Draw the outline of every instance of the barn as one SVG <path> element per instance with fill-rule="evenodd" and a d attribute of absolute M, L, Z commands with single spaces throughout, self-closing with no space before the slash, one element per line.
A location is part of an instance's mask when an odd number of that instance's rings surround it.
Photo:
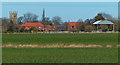
<path fill-rule="evenodd" d="M 76 28 L 81 26 L 83 23 L 84 22 L 68 22 L 68 31 L 69 31 Z"/>

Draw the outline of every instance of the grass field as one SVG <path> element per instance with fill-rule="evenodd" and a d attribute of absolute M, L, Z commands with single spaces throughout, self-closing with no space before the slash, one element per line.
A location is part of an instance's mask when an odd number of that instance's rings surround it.
<path fill-rule="evenodd" d="M 104 48 L 3 48 L 3 63 L 114 63 L 118 62 L 118 48 L 116 47 L 108 48 L 102 47 Z M 73 44 L 96 44 L 107 45 L 105 44 L 117 45 L 118 41 L 118 34 L 108 33 L 107 34 L 103 33 L 98 33 L 94 34 L 3 34 L 3 45 L 8 44 L 37 44 L 41 45 L 46 44 L 61 44 L 61 43 L 66 45 Z"/>
<path fill-rule="evenodd" d="M 116 61 L 116 64 L 118 59 L 116 58 L 118 57 L 116 48 L 107 48 L 109 49 L 103 48 L 16 48 L 18 49 L 14 48 L 4 48 L 3 51 L 3 62 L 6 63 L 115 63 Z"/>
<path fill-rule="evenodd" d="M 55 43 L 60 44 L 62 43 L 67 45 L 68 44 L 117 44 L 118 42 L 118 34 L 108 33 L 104 34 L 106 33 L 98 33 L 94 34 L 3 34 L 3 39 L 2 37 L 3 45 L 6 44 L 10 43 L 15 44 L 57 44 Z"/>

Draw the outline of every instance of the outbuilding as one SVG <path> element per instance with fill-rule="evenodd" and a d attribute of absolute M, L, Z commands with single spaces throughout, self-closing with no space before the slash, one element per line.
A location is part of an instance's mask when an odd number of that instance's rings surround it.
<path fill-rule="evenodd" d="M 106 20 L 100 20 L 95 22 L 92 24 L 97 25 L 97 32 L 99 29 L 99 25 L 113 25 L 112 28 L 113 28 L 112 31 L 114 31 L 114 23 L 110 21 Z"/>

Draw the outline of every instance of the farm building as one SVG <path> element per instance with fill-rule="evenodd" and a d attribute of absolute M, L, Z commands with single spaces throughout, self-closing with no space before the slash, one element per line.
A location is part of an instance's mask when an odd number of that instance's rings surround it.
<path fill-rule="evenodd" d="M 32 27 L 34 27 L 38 29 L 39 30 L 45 30 L 43 29 L 44 25 L 40 23 L 24 23 L 26 24 L 22 24 L 21 27 L 22 29 L 24 27 L 25 30 L 28 30 Z"/>
<path fill-rule="evenodd" d="M 24 23 L 26 24 L 22 24 L 21 27 L 22 28 L 24 28 L 24 30 L 28 30 L 33 27 L 36 28 L 37 28 L 38 31 L 65 31 L 66 30 L 66 26 L 64 25 L 44 25 L 41 23 Z"/>
<path fill-rule="evenodd" d="M 68 22 L 68 30 L 71 30 L 79 27 L 84 23 L 82 22 Z"/>
<path fill-rule="evenodd" d="M 69 31 L 76 28 L 80 27 L 83 23 L 84 22 L 68 22 L 68 26 L 64 25 L 44 25 L 41 23 L 26 23 L 21 25 L 21 28 L 24 28 L 24 30 L 28 30 L 32 27 L 37 28 L 38 31 L 66 31 L 67 29 L 65 28 L 68 28 L 68 32 Z"/>
<path fill-rule="evenodd" d="M 105 27 L 101 27 L 101 25 L 107 25 L 106 29 L 107 28 L 108 29 L 110 29 L 110 26 L 112 26 L 111 30 L 114 31 L 114 23 L 110 21 L 106 20 L 100 20 L 95 22 L 92 24 L 96 25 L 97 29 L 97 32 L 99 30 L 100 31 L 104 31 L 104 29 L 105 31 Z M 101 29 L 100 30 L 100 28 L 101 28 Z"/>

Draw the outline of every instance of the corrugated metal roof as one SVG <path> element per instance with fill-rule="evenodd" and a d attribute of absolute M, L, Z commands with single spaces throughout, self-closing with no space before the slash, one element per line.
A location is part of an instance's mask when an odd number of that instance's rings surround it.
<path fill-rule="evenodd" d="M 97 21 L 92 24 L 115 24 L 110 21 L 104 20 L 103 20 L 99 20 L 101 21 Z"/>

